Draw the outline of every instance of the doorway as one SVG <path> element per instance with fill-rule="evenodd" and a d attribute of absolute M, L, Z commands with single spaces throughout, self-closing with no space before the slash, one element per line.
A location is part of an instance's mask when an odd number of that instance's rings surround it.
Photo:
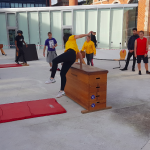
<path fill-rule="evenodd" d="M 63 38 L 65 34 L 72 34 L 72 28 L 63 28 Z M 65 45 L 62 46 L 65 48 Z"/>
<path fill-rule="evenodd" d="M 15 48 L 15 37 L 16 33 L 15 29 L 10 29 L 8 30 L 9 38 L 10 48 Z"/>

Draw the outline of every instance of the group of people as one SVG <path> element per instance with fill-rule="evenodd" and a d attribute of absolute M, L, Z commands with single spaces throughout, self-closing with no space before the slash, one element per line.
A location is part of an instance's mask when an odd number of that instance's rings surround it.
<path fill-rule="evenodd" d="M 86 51 L 87 65 L 91 65 L 91 66 L 95 65 L 93 63 L 93 56 L 96 55 L 96 41 L 97 43 L 96 39 L 95 34 L 96 36 L 96 32 L 92 32 L 90 36 L 89 34 L 86 38 L 86 39 L 85 43 L 84 43 L 82 48 L 81 51 Z M 50 32 L 48 32 L 48 39 L 46 39 L 43 51 L 43 55 L 44 57 L 46 56 L 45 53 L 46 47 L 48 47 L 47 50 L 47 54 L 46 61 L 49 63 L 50 67 L 50 71 L 52 71 L 52 63 L 53 59 L 57 57 L 56 48 L 58 45 L 57 46 L 57 41 L 56 39 L 52 37 L 52 33 Z M 57 71 L 60 71 L 59 67 L 58 69 L 57 67 Z"/>
<path fill-rule="evenodd" d="M 140 75 L 142 75 L 141 70 L 141 61 L 142 59 L 145 64 L 146 74 L 150 74 L 150 72 L 148 70 L 148 42 L 147 38 L 144 37 L 144 32 L 142 31 L 139 32 L 139 36 L 137 33 L 137 28 L 133 28 L 132 30 L 133 32 L 133 36 L 131 36 L 128 42 L 128 50 L 129 50 L 126 63 L 125 67 L 122 69 L 120 70 L 125 71 L 128 69 L 129 62 L 131 57 L 133 56 L 133 60 L 132 71 L 136 71 L 135 70 L 136 59 L 137 59 L 139 74 Z"/>
<path fill-rule="evenodd" d="M 48 32 L 48 38 L 45 42 L 45 45 L 43 51 L 43 55 L 45 58 L 45 53 L 46 47 L 48 47 L 47 56 L 47 61 L 50 65 L 50 67 L 51 75 L 49 80 L 44 83 L 48 84 L 56 82 L 55 78 L 56 70 L 61 71 L 60 75 L 61 75 L 61 87 L 59 92 L 57 96 L 56 95 L 57 98 L 61 97 L 65 94 L 64 90 L 66 83 L 66 75 L 71 66 L 75 63 L 77 57 L 77 55 L 80 60 L 80 67 L 82 70 L 82 55 L 79 50 L 76 41 L 76 39 L 86 37 L 86 40 L 82 47 L 81 51 L 86 51 L 87 65 L 89 65 L 93 66 L 93 55 L 96 55 L 96 40 L 95 35 L 96 33 L 91 31 L 87 34 L 75 35 L 69 34 L 65 34 L 63 38 L 65 46 L 65 50 L 64 53 L 58 56 L 57 55 L 56 51 L 57 43 L 56 39 L 53 38 L 51 32 Z M 133 56 L 133 62 L 132 71 L 135 71 L 136 57 L 137 59 L 138 67 L 139 71 L 139 75 L 141 75 L 141 60 L 143 59 L 145 66 L 146 70 L 146 74 L 150 74 L 148 70 L 148 42 L 146 38 L 144 36 L 144 32 L 142 31 L 139 32 L 139 36 L 137 33 L 137 29 L 135 27 L 133 30 L 133 36 L 130 37 L 128 44 L 128 48 L 129 52 L 127 58 L 126 64 L 124 68 L 120 70 L 124 71 L 127 70 L 129 63 L 131 57 Z M 24 40 L 23 33 L 23 32 L 19 30 L 17 35 L 15 41 L 16 48 L 19 53 L 18 57 L 16 59 L 16 63 L 20 63 L 18 61 L 20 56 L 23 55 L 23 58 L 25 64 L 26 62 L 23 51 L 22 46 L 23 48 L 23 43 L 27 46 L 27 45 Z M 62 67 L 61 70 L 57 67 L 59 63 L 62 63 Z"/>

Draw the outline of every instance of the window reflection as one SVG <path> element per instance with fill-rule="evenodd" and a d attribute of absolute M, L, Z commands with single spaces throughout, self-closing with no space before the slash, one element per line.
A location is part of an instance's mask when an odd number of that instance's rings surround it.
<path fill-rule="evenodd" d="M 30 4 L 28 2 L 27 7 L 30 7 Z"/>
<path fill-rule="evenodd" d="M 22 3 L 19 3 L 19 7 L 22 7 Z"/>
<path fill-rule="evenodd" d="M 25 4 L 23 4 L 23 7 L 27 7 L 27 5 Z"/>
<path fill-rule="evenodd" d="M 15 3 L 15 8 L 18 8 L 18 3 Z"/>
<path fill-rule="evenodd" d="M 3 2 L 0 2 L 0 8 L 16 8 L 29 7 L 46 7 L 46 4 L 41 4 L 27 3 L 13 3 L 5 2 L 7 3 Z"/>

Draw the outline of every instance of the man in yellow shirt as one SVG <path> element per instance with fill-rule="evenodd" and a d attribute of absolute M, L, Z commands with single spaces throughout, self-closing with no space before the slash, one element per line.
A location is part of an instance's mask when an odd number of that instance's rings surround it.
<path fill-rule="evenodd" d="M 87 39 L 84 44 L 81 51 L 86 51 L 87 65 L 90 65 L 90 63 L 92 67 L 93 65 L 93 61 L 92 63 L 93 57 L 93 55 L 96 55 L 96 50 L 95 45 L 93 41 L 91 41 L 91 37 L 89 34 L 86 39 Z"/>
<path fill-rule="evenodd" d="M 80 59 L 80 65 L 82 69 L 82 56 L 78 48 L 76 41 L 76 39 L 82 38 L 87 36 L 91 34 L 92 32 L 92 31 L 87 34 L 75 35 L 68 34 L 65 34 L 63 38 L 65 46 L 65 52 L 54 59 L 53 58 L 52 65 L 52 69 L 51 76 L 49 80 L 45 82 L 47 84 L 54 83 L 56 82 L 54 78 L 55 78 L 56 70 L 57 70 L 57 66 L 59 63 L 63 63 L 60 75 L 61 75 L 61 87 L 59 92 L 57 96 L 55 97 L 58 98 L 59 98 L 63 96 L 64 95 L 65 95 L 64 89 L 66 84 L 66 75 L 71 66 L 72 66 L 76 59 L 76 55 L 78 55 Z"/>

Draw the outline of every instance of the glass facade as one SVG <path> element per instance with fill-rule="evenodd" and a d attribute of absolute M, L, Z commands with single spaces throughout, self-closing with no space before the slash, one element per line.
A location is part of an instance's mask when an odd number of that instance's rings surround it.
<path fill-rule="evenodd" d="M 57 49 L 62 49 L 64 45 L 63 44 L 63 35 L 68 32 L 75 35 L 87 33 L 90 31 L 96 32 L 97 41 L 98 48 L 110 48 L 115 49 L 126 48 L 129 36 L 131 36 L 132 32 L 132 28 L 137 27 L 137 4 L 131 4 L 129 5 L 114 5 L 96 6 L 80 7 L 80 9 L 76 7 L 67 7 L 67 11 L 64 6 L 60 11 L 60 7 L 49 7 L 45 9 L 39 8 L 28 8 L 20 9 L 15 9 L 15 11 L 11 12 L 11 8 L 7 13 L 4 9 L 0 10 L 0 18 L 1 22 L 0 35 L 0 43 L 6 45 L 10 45 L 9 34 L 9 30 L 13 30 L 13 32 L 18 30 L 22 30 L 25 40 L 28 44 L 32 44 L 41 45 L 42 49 L 46 39 L 48 38 L 47 33 L 52 32 L 53 37 L 57 40 L 58 44 Z M 85 38 L 76 40 L 80 50 L 82 48 Z M 4 48 L 9 48 L 8 46 L 4 46 Z"/>
<path fill-rule="evenodd" d="M 8 2 L 0 2 L 0 8 L 15 8 L 28 7 L 46 7 L 46 3 L 37 3 L 39 4 L 35 3 L 27 3 L 26 0 L 24 0 L 24 2 L 23 3 L 17 2 L 10 2 L 12 1 Z"/>

